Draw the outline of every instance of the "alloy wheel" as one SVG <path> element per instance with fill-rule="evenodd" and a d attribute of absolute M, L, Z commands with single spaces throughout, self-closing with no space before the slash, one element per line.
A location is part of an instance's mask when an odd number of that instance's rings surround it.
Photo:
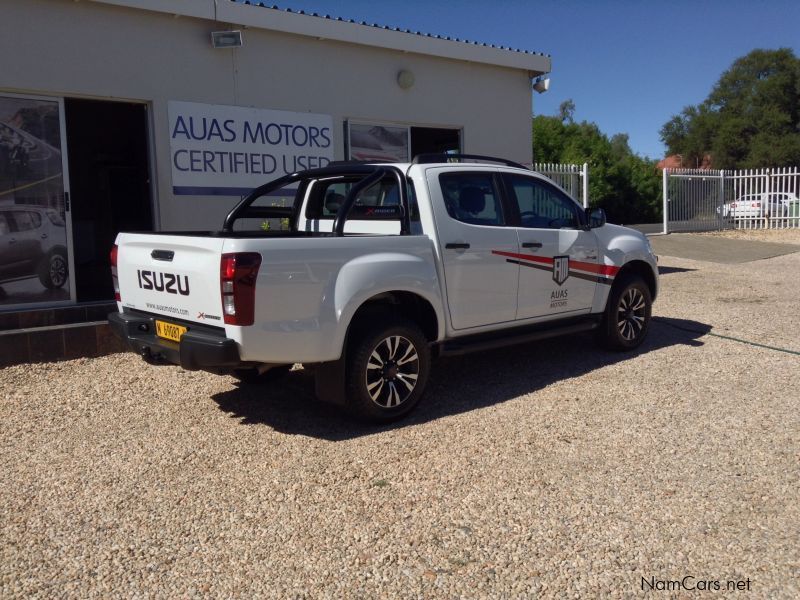
<path fill-rule="evenodd" d="M 60 255 L 56 255 L 51 259 L 49 273 L 52 284 L 56 287 L 61 287 L 66 282 L 67 274 L 67 266 L 65 260 Z"/>
<path fill-rule="evenodd" d="M 618 307 L 618 315 L 617 324 L 620 335 L 627 341 L 633 341 L 640 335 L 645 325 L 646 311 L 646 301 L 643 293 L 637 287 L 630 287 L 623 295 L 620 300 Z"/>
<path fill-rule="evenodd" d="M 419 355 L 414 345 L 408 338 L 401 336 L 389 336 L 380 341 L 373 350 L 367 362 L 366 371 L 366 383 L 367 393 L 374 403 L 383 408 L 393 408 L 399 406 L 407 400 L 416 387 L 420 368 Z"/>

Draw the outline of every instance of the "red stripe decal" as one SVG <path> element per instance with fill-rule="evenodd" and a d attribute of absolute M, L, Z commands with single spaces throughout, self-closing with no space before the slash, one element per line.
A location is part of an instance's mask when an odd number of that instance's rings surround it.
<path fill-rule="evenodd" d="M 492 254 L 513 258 L 544 264 L 553 265 L 553 258 L 545 257 L 540 257 L 523 254 L 508 252 L 504 251 L 492 250 Z"/>
<path fill-rule="evenodd" d="M 570 260 L 570 266 L 573 266 L 578 269 L 606 276 L 612 277 L 616 276 L 620 269 L 619 267 L 576 261 Z"/>
<path fill-rule="evenodd" d="M 578 261 L 570 259 L 570 268 L 573 268 L 608 277 L 612 277 L 616 276 L 620 269 L 619 267 Z M 492 250 L 492 254 L 543 264 L 552 265 L 554 261 L 552 257 L 541 257 L 504 251 Z"/>

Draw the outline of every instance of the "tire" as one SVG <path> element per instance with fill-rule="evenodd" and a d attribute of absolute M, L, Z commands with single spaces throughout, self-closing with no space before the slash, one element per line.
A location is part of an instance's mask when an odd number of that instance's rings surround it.
<path fill-rule="evenodd" d="M 387 423 L 401 418 L 409 413 L 418 403 L 424 391 L 430 370 L 430 351 L 427 339 L 419 327 L 413 322 L 406 319 L 381 315 L 380 320 L 384 320 L 384 324 L 357 330 L 348 349 L 348 367 L 346 375 L 346 401 L 349 412 L 359 419 L 375 423 Z"/>
<path fill-rule="evenodd" d="M 271 368 L 267 371 L 260 374 L 256 368 L 242 369 L 238 369 L 234 370 L 233 375 L 242 383 L 250 385 L 257 385 L 275 382 L 280 380 L 288 374 L 293 365 L 280 365 Z"/>
<path fill-rule="evenodd" d="M 66 282 L 68 278 L 68 266 L 66 257 L 63 253 L 57 252 L 52 252 L 41 262 L 38 274 L 39 280 L 43 286 L 49 289 L 57 289 L 62 287 Z"/>
<path fill-rule="evenodd" d="M 649 288 L 643 279 L 637 275 L 628 275 L 615 282 L 610 292 L 602 322 L 598 330 L 598 335 L 601 343 L 610 349 L 623 351 L 637 348 L 644 340 L 648 331 L 652 313 L 652 300 Z"/>

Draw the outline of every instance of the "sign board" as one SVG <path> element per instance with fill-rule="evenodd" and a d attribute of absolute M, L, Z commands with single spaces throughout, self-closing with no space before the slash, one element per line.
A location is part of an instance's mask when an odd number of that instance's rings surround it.
<path fill-rule="evenodd" d="M 209 195 L 240 196 L 269 181 L 297 171 L 325 166 L 333 160 L 332 116 L 328 115 L 177 101 L 169 101 L 168 108 L 173 193 L 177 195 Z"/>

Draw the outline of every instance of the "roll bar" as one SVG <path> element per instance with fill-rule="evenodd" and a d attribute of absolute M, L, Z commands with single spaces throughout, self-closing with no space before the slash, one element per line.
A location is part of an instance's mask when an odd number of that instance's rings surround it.
<path fill-rule="evenodd" d="M 359 193 L 387 176 L 392 175 L 396 179 L 400 200 L 400 235 L 410 234 L 410 210 L 405 175 L 398 167 L 387 165 L 363 165 L 353 164 L 343 165 L 339 164 L 292 173 L 276 179 L 256 188 L 236 205 L 225 218 L 222 231 L 226 233 L 232 232 L 234 223 L 240 218 L 289 218 L 294 229 L 296 226 L 298 213 L 302 206 L 303 199 L 298 194 L 292 207 L 251 207 L 252 203 L 259 197 L 292 183 L 325 177 L 344 176 L 363 176 L 351 189 L 336 214 L 333 226 L 334 236 L 343 237 L 345 223 Z"/>

